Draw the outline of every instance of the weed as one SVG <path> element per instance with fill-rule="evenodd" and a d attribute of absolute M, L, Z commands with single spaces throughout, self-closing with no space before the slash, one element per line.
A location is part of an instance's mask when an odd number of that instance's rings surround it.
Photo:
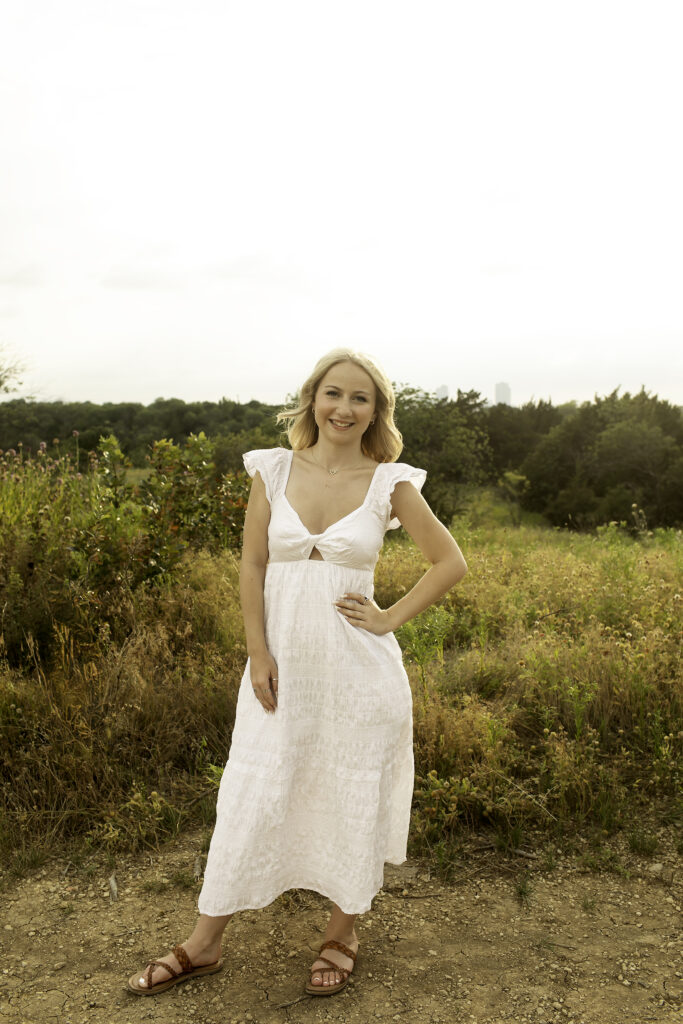
<path fill-rule="evenodd" d="M 511 854 L 520 847 L 522 841 L 523 831 L 521 823 L 517 822 L 510 825 L 506 823 L 502 826 L 498 827 L 495 832 L 495 846 L 498 851 L 507 854 Z"/>
<path fill-rule="evenodd" d="M 628 839 L 629 849 L 633 852 L 640 855 L 649 857 L 653 855 L 657 849 L 659 844 L 656 835 L 648 834 L 638 829 L 633 829 L 628 834 Z"/>
<path fill-rule="evenodd" d="M 593 850 L 586 851 L 579 856 L 578 861 L 579 866 L 588 871 L 596 873 L 611 872 L 628 878 L 629 874 L 628 870 L 623 866 L 616 851 L 610 848 L 595 844 Z"/>
<path fill-rule="evenodd" d="M 171 875 L 171 884 L 177 888 L 186 890 L 195 888 L 196 884 L 197 884 L 193 874 L 187 870 L 178 870 Z"/>
<path fill-rule="evenodd" d="M 557 859 L 555 851 L 553 847 L 547 844 L 544 849 L 540 863 L 541 870 L 548 872 L 551 872 L 557 866 Z"/>
<path fill-rule="evenodd" d="M 531 879 L 528 870 L 523 870 L 516 878 L 514 884 L 514 889 L 516 897 L 522 906 L 528 907 L 532 889 Z"/>

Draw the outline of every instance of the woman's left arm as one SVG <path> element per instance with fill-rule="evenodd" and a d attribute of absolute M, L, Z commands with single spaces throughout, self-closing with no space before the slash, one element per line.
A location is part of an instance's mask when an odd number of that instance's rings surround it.
<path fill-rule="evenodd" d="M 459 547 L 452 535 L 434 514 L 418 490 L 409 481 L 401 481 L 395 485 L 392 497 L 392 515 L 398 518 L 431 566 L 410 591 L 388 609 L 382 610 L 373 602 L 363 603 L 365 595 L 349 593 L 336 603 L 338 609 L 350 623 L 376 634 L 383 634 L 393 631 L 434 603 L 463 578 L 467 570 L 467 564 Z"/>

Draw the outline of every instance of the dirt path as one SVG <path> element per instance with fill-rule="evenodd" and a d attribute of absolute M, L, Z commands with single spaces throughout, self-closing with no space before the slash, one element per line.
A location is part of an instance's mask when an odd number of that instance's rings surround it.
<path fill-rule="evenodd" d="M 327 999 L 302 996 L 304 980 L 325 924 L 327 901 L 308 891 L 292 890 L 263 910 L 240 912 L 229 925 L 224 939 L 225 970 L 201 981 L 184 983 L 154 998 L 139 998 L 125 991 L 125 977 L 187 936 L 193 924 L 199 883 L 192 883 L 193 866 L 204 835 L 185 835 L 158 854 L 122 859 L 117 867 L 118 899 L 112 902 L 105 867 L 92 861 L 83 870 L 59 859 L 0 893 L 0 1022 L 10 1024 L 133 1024 L 138 1021 L 226 1024 L 331 1021 L 366 1023 L 375 1019 L 413 1024 L 468 1022 L 495 1024 L 506 1022 L 613 1024 L 683 1021 L 683 961 L 681 946 L 682 874 L 673 829 L 659 832 L 657 863 L 632 855 L 618 836 L 609 843 L 627 874 L 588 871 L 580 856 L 581 838 L 574 854 L 557 853 L 552 868 L 530 858 L 506 861 L 474 839 L 460 877 L 447 887 L 431 878 L 425 866 L 414 862 L 386 868 L 385 886 L 373 902 L 373 910 L 357 921 L 361 950 L 353 980 L 342 994 Z M 529 894 L 522 903 L 516 893 L 516 881 L 529 865 Z"/>

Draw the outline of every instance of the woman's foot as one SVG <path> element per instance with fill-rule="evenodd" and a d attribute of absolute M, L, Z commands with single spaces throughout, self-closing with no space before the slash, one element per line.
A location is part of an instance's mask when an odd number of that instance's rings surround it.
<path fill-rule="evenodd" d="M 187 970 L 187 964 L 182 964 L 173 952 L 165 957 L 159 958 L 158 964 L 154 966 L 150 977 L 146 966 L 140 973 L 134 974 L 129 980 L 129 986 L 135 990 L 146 989 L 152 989 L 160 983 L 168 982 L 174 977 L 173 972 L 180 974 Z M 191 937 L 179 947 L 185 951 L 194 969 L 215 964 L 220 960 L 221 950 L 221 940 L 212 944 L 203 944 Z M 167 963 L 173 970 L 167 970 L 161 965 Z"/>
<path fill-rule="evenodd" d="M 323 990 L 341 983 L 347 972 L 351 973 L 353 969 L 355 960 L 333 947 L 326 947 L 320 956 L 344 968 L 344 973 L 331 967 L 322 959 L 316 960 L 310 968 L 310 985 Z M 323 943 L 329 939 L 333 939 L 349 947 L 356 954 L 360 945 L 355 930 L 349 935 L 342 936 L 326 934 L 324 938 Z"/>

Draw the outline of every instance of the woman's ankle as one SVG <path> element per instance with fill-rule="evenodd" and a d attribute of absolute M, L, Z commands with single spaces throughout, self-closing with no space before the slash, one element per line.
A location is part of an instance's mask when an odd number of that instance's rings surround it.
<path fill-rule="evenodd" d="M 324 941 L 331 939 L 342 942 L 347 945 L 353 945 L 353 943 L 359 941 L 356 933 L 355 928 L 348 932 L 341 931 L 338 929 L 331 929 L 328 927 L 324 937 Z"/>
<path fill-rule="evenodd" d="M 215 923 L 210 919 L 200 917 L 191 935 L 187 941 L 197 950 L 205 951 L 209 951 L 221 948 L 223 936 L 227 922 Z"/>

